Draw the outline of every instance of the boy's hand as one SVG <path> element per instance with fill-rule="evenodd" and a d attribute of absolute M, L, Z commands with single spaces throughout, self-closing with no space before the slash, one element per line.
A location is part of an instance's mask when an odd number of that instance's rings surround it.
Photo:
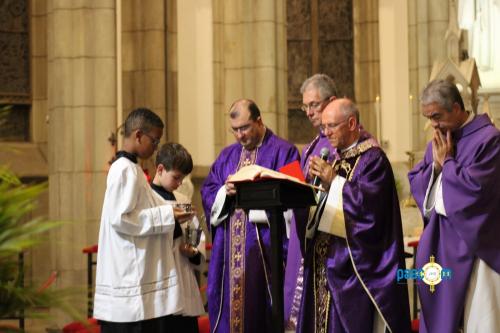
<path fill-rule="evenodd" d="M 195 210 L 189 211 L 191 212 L 186 212 L 184 209 L 175 207 L 173 209 L 174 212 L 174 216 L 175 220 L 182 224 L 190 220 L 194 217 L 195 213 Z"/>
<path fill-rule="evenodd" d="M 199 251 L 198 250 L 197 248 L 187 243 L 182 243 L 181 245 L 180 243 L 179 249 L 182 255 L 187 256 L 185 257 L 191 258 L 197 255 Z"/>

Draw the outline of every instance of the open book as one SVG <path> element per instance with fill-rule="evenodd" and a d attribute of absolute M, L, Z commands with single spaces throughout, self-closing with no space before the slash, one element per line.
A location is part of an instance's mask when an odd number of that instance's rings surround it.
<path fill-rule="evenodd" d="M 242 182 L 255 181 L 267 179 L 276 179 L 287 180 L 317 189 L 323 190 L 323 189 L 304 182 L 297 178 L 283 173 L 254 164 L 243 167 L 239 170 L 233 175 L 228 178 L 228 182 L 236 183 L 237 182 Z"/>

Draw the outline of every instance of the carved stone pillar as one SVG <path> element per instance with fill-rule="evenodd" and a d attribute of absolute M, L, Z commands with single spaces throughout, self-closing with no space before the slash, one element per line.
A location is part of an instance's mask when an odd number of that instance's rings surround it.
<path fill-rule="evenodd" d="M 280 136 L 287 137 L 287 81 L 286 68 L 287 64 L 286 51 L 286 0 L 281 0 L 215 0 L 213 4 L 214 30 L 214 112 L 216 153 L 228 143 L 234 142 L 234 138 L 227 130 L 227 109 L 234 100 L 244 97 L 253 99 L 261 109 L 264 123 Z"/>
<path fill-rule="evenodd" d="M 48 99 L 47 104 L 49 116 L 48 140 L 49 144 L 49 215 L 51 219 L 68 221 L 65 225 L 51 234 L 53 268 L 59 272 L 57 284 L 62 287 L 77 287 L 86 285 L 86 259 L 80 251 L 83 247 L 97 242 L 99 223 L 109 159 L 113 150 L 108 140 L 109 135 L 116 129 L 116 37 L 115 0 L 97 1 L 64 1 L 48 0 L 47 5 L 47 21 Z M 86 304 L 86 297 L 82 296 L 81 305 Z"/>

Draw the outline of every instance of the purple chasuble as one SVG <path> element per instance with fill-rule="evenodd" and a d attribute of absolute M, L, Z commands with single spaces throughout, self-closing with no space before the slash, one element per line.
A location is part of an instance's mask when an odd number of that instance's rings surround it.
<path fill-rule="evenodd" d="M 300 247 L 300 243 L 299 239 L 303 239 L 306 236 L 303 234 L 299 236 L 297 232 L 295 219 L 300 219 L 307 223 L 309 210 L 299 209 L 295 209 L 295 214 L 290 226 L 290 235 L 289 239 L 287 260 L 285 273 L 284 294 L 285 329 L 290 330 L 295 330 L 298 316 L 303 288 L 303 256 Z M 334 151 L 324 133 L 320 133 L 312 142 L 303 149 L 301 160 L 301 165 L 302 171 L 308 183 L 312 183 L 312 179 L 308 176 L 309 161 L 312 156 L 319 156 L 322 148 L 327 147 L 330 151 L 329 158 L 329 162 L 333 161 Z"/>
<path fill-rule="evenodd" d="M 209 268 L 207 293 L 210 323 L 212 332 L 257 332 L 261 333 L 272 332 L 271 320 L 270 269 L 270 231 L 267 223 L 251 223 L 243 210 L 234 209 L 234 201 L 227 219 L 214 228 L 212 225 L 213 245 Z M 205 216 L 209 217 L 217 192 L 225 183 L 228 176 L 234 173 L 245 164 L 257 164 L 264 167 L 276 170 L 287 164 L 299 159 L 298 151 L 292 144 L 280 138 L 267 129 L 262 145 L 252 151 L 247 151 L 238 142 L 225 148 L 220 154 L 212 166 L 209 174 L 205 180 L 201 189 L 202 200 L 205 212 Z M 284 235 L 284 253 L 286 256 L 286 235 Z"/>
<path fill-rule="evenodd" d="M 360 139 L 359 143 L 351 149 L 340 154 L 340 158 L 334 162 L 334 167 L 340 176 L 346 179 L 342 190 L 343 210 L 347 239 L 317 231 L 311 243 L 307 245 L 304 267 L 304 290 L 299 316 L 297 332 L 368 333 L 373 331 L 374 315 L 381 316 L 391 332 L 405 333 L 410 331 L 409 304 L 407 286 L 396 282 L 396 269 L 405 269 L 400 210 L 392 168 L 386 156 L 374 139 Z"/>
<path fill-rule="evenodd" d="M 465 305 L 466 294 L 474 261 L 479 258 L 500 275 L 500 243 L 498 239 L 500 231 L 500 132 L 493 125 L 487 115 L 479 115 L 463 127 L 452 134 L 455 145 L 455 156 L 445 159 L 442 171 L 442 191 L 446 216 L 438 214 L 433 210 L 428 218 L 424 217 L 424 230 L 419 242 L 415 267 L 420 268 L 430 261 L 430 255 L 441 266 L 452 270 L 451 280 L 444 280 L 435 287 L 435 291 L 431 294 L 429 286 L 419 280 L 418 289 L 421 305 L 420 332 L 456 333 L 461 322 Z M 433 166 L 432 146 L 429 142 L 424 159 L 409 174 L 411 190 L 419 208 L 422 212 L 426 191 L 429 184 Z"/>

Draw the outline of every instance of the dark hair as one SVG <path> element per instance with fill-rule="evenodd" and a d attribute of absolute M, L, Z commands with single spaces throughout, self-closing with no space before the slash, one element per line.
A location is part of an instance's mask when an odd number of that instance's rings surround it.
<path fill-rule="evenodd" d="M 239 116 L 241 110 L 244 108 L 248 110 L 250 114 L 250 116 L 249 120 L 251 120 L 256 121 L 261 115 L 261 113 L 257 105 L 253 100 L 247 99 L 241 99 L 236 101 L 231 105 L 230 110 L 230 118 L 233 119 Z"/>
<path fill-rule="evenodd" d="M 457 87 L 454 83 L 447 80 L 433 80 L 425 87 L 421 95 L 420 100 L 421 105 L 425 106 L 433 103 L 437 103 L 441 107 L 445 109 L 449 112 L 451 112 L 454 103 L 458 103 L 461 109 L 461 110 L 465 110 L 463 100 Z"/>
<path fill-rule="evenodd" d="M 145 108 L 137 108 L 132 111 L 128 116 L 124 124 L 124 133 L 125 137 L 129 137 L 132 133 L 134 131 L 138 129 L 145 133 L 149 132 L 154 128 L 164 128 L 164 124 L 159 116 L 149 109 Z"/>
<path fill-rule="evenodd" d="M 186 175 L 192 172 L 193 168 L 193 163 L 192 158 L 188 151 L 180 144 L 176 143 L 164 143 L 159 150 L 156 157 L 156 166 L 162 164 L 167 171 L 173 170 L 177 170 Z"/>

